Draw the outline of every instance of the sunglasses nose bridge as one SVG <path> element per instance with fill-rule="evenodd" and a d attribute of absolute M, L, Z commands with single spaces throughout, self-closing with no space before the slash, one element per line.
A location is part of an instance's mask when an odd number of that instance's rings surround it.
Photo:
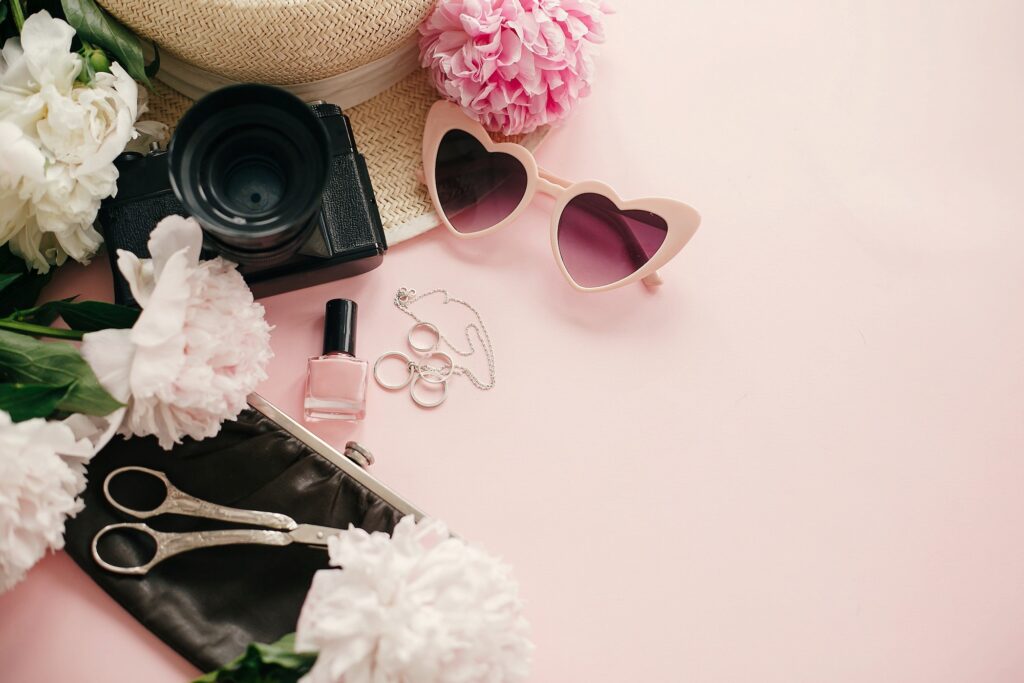
<path fill-rule="evenodd" d="M 564 191 L 564 188 L 541 177 L 537 179 L 537 184 L 536 188 L 538 193 L 546 195 L 550 197 L 556 197 Z"/>
<path fill-rule="evenodd" d="M 538 168 L 537 191 L 551 197 L 557 197 L 573 184 L 569 181 L 557 176 L 542 168 Z"/>

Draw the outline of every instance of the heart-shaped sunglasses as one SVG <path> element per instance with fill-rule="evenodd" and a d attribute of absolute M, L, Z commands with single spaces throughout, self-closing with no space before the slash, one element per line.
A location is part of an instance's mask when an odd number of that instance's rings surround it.
<path fill-rule="evenodd" d="M 616 288 L 640 280 L 652 287 L 662 283 L 657 270 L 675 256 L 691 238 L 700 224 L 700 215 L 685 203 L 665 198 L 648 198 L 624 201 L 608 186 L 597 181 L 569 182 L 539 167 L 530 151 L 518 144 L 494 142 L 480 124 L 467 117 L 456 104 L 440 100 L 429 110 L 423 140 L 422 154 L 425 183 L 436 211 L 450 231 L 459 238 L 476 238 L 503 228 L 517 218 L 538 192 L 556 199 L 551 222 L 551 243 L 555 259 L 567 279 L 578 291 L 595 292 Z"/>

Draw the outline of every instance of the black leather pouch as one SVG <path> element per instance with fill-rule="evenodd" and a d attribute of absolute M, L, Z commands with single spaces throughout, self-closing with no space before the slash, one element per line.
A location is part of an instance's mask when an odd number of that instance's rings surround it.
<path fill-rule="evenodd" d="M 252 396 L 249 409 L 235 421 L 226 423 L 217 437 L 199 442 L 188 441 L 168 452 L 159 448 L 154 438 L 115 439 L 90 462 L 84 510 L 66 525 L 66 549 L 82 569 L 138 620 L 192 663 L 206 672 L 239 656 L 250 642 L 271 642 L 294 630 L 299 612 L 314 573 L 328 565 L 326 550 L 295 544 L 284 547 L 241 545 L 199 549 L 163 560 L 145 576 L 124 576 L 101 569 L 92 557 L 92 538 L 105 525 L 122 521 L 137 521 L 115 510 L 103 496 L 103 481 L 111 470 L 130 464 L 163 471 L 176 487 L 195 497 L 234 507 L 284 513 L 299 522 L 345 528 L 352 524 L 363 529 L 390 532 L 405 513 L 420 515 L 418 510 L 352 462 L 259 397 Z M 145 521 L 158 531 L 190 531 L 231 527 L 225 523 L 163 514 Z M 104 537 L 104 553 L 129 556 L 139 552 L 139 537 Z M 146 509 L 147 490 L 132 491 L 136 509 Z M 157 503 L 163 488 L 150 494 Z"/>

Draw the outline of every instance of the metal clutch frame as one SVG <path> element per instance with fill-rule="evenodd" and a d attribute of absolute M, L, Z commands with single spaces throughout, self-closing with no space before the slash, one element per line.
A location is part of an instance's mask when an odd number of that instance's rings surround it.
<path fill-rule="evenodd" d="M 372 475 L 353 460 L 311 432 L 259 394 L 253 392 L 246 398 L 249 406 L 273 421 L 298 440 L 335 465 L 354 480 L 392 506 L 404 515 L 412 514 L 418 520 L 426 516 L 423 511 Z"/>

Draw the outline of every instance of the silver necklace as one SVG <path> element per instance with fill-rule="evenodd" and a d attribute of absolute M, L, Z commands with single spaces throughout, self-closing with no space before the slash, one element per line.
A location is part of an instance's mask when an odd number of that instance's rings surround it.
<path fill-rule="evenodd" d="M 447 397 L 448 381 L 455 376 L 464 376 L 477 388 L 484 391 L 492 389 L 496 383 L 495 356 L 489 333 L 478 310 L 467 301 L 452 296 L 444 289 L 438 288 L 420 294 L 413 289 L 403 287 L 397 291 L 393 300 L 395 307 L 413 319 L 415 323 L 407 335 L 407 343 L 414 353 L 422 358 L 424 362 L 418 362 L 401 352 L 393 351 L 380 356 L 374 364 L 374 378 L 381 387 L 390 390 L 398 390 L 408 386 L 412 400 L 422 407 L 430 408 L 439 406 Z M 451 303 L 459 304 L 474 314 L 475 322 L 468 323 L 463 331 L 466 348 L 460 348 L 441 332 L 437 325 L 423 319 L 410 309 L 411 305 L 433 295 L 443 295 L 443 305 Z M 456 363 L 453 355 L 464 358 L 472 357 L 477 351 L 473 338 L 475 333 L 488 366 L 488 377 L 485 382 L 467 367 Z M 406 365 L 407 375 L 401 382 L 390 383 L 382 378 L 381 365 L 389 359 L 396 359 Z M 416 387 L 420 381 L 441 386 L 440 398 L 430 400 L 416 393 Z M 432 340 L 429 344 L 418 343 L 414 336 L 421 331 L 429 332 Z M 430 363 L 430 359 L 440 359 L 443 364 L 437 365 Z M 439 350 L 442 343 L 452 352 Z"/>

